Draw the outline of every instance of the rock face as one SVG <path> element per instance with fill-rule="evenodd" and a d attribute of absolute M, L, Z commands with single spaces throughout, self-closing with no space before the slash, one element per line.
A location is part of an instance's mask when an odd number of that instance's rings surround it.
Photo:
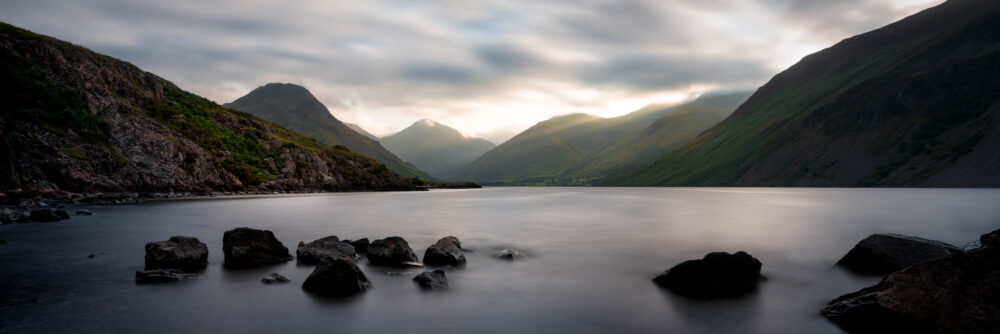
<path fill-rule="evenodd" d="M 20 223 L 29 222 L 30 218 L 19 211 L 14 209 L 4 208 L 0 210 L 0 223 L 6 224 L 11 223 Z"/>
<path fill-rule="evenodd" d="M 445 272 L 442 270 L 435 270 L 431 271 L 425 271 L 417 275 L 413 280 L 421 289 L 428 290 L 449 290 L 449 284 Z"/>
<path fill-rule="evenodd" d="M 318 264 L 325 258 L 337 255 L 341 255 L 354 258 L 356 254 L 354 247 L 350 244 L 339 240 L 337 236 L 331 236 L 322 238 L 309 243 L 300 242 L 296 254 L 297 262 L 301 264 L 312 265 Z"/>
<path fill-rule="evenodd" d="M 891 274 L 876 285 L 840 297 L 832 301 L 821 313 L 848 331 L 854 333 L 995 333 L 1000 326 L 1000 239 L 1000 230 L 984 235 L 979 239 L 983 246 L 966 252 L 919 263 Z"/>
<path fill-rule="evenodd" d="M 439 240 L 433 245 L 427 248 L 424 257 L 424 264 L 431 266 L 461 266 L 465 265 L 466 261 L 461 248 L 459 238 L 452 236 L 448 236 Z"/>
<path fill-rule="evenodd" d="M 32 221 L 39 222 L 52 222 L 67 219 L 71 218 L 70 217 L 69 213 L 63 210 L 57 209 L 53 209 L 44 208 L 40 209 L 36 209 L 32 210 L 29 216 Z"/>
<path fill-rule="evenodd" d="M 236 191 L 259 192 L 382 190 L 416 189 L 410 182 L 372 159 L 349 151 L 342 147 L 327 146 L 257 117 L 227 109 L 181 89 L 168 81 L 125 62 L 52 38 L 35 34 L 6 24 L 0 24 L 0 83 L 5 90 L 17 92 L 17 98 L 4 98 L 0 105 L 0 125 L 4 139 L 0 147 L 0 161 L 9 162 L 0 165 L 0 192 L 18 189 L 28 192 L 70 191 L 76 193 L 192 192 Z"/>
<path fill-rule="evenodd" d="M 223 240 L 223 249 L 225 260 L 225 266 L 233 268 L 241 268 L 278 263 L 291 260 L 291 256 L 288 249 L 277 239 L 271 231 L 241 227 L 224 233 Z"/>
<path fill-rule="evenodd" d="M 494 258 L 511 261 L 516 260 L 522 259 L 525 257 L 524 254 L 519 251 L 512 249 L 504 249 L 492 255 Z"/>
<path fill-rule="evenodd" d="M 155 270 L 136 271 L 136 284 L 161 283 L 174 282 L 187 279 L 197 278 L 198 276 L 193 274 L 182 272 L 184 271 L 173 269 L 159 269 Z"/>
<path fill-rule="evenodd" d="M 326 259 L 320 263 L 303 283 L 302 288 L 307 291 L 323 296 L 332 297 L 339 297 L 351 295 L 362 291 L 370 287 L 371 285 L 364 273 L 360 270 L 353 259 L 345 256 L 338 255 Z"/>
<path fill-rule="evenodd" d="M 761 262 L 746 252 L 740 251 L 733 254 L 722 252 L 715 252 L 707 254 L 703 259 L 685 261 L 671 268 L 655 278 L 655 283 L 676 293 L 692 297 L 704 298 L 733 296 L 743 294 L 754 290 L 761 279 L 760 271 L 762 266 Z"/>
<path fill-rule="evenodd" d="M 963 252 L 962 250 L 946 243 L 914 237 L 895 234 L 874 234 L 862 240 L 842 258 L 836 264 L 859 274 L 876 275 L 884 275 L 921 262 Z"/>
<path fill-rule="evenodd" d="M 208 249 L 206 244 L 201 242 L 197 238 L 182 236 L 174 236 L 165 241 L 150 242 L 145 245 L 145 270 L 162 269 L 176 269 L 186 271 L 194 271 L 204 269 L 208 263 Z"/>
<path fill-rule="evenodd" d="M 376 265 L 403 267 L 405 262 L 417 262 L 418 258 L 404 239 L 398 236 L 388 237 L 389 238 L 375 240 L 369 246 L 366 256 L 371 264 Z"/>

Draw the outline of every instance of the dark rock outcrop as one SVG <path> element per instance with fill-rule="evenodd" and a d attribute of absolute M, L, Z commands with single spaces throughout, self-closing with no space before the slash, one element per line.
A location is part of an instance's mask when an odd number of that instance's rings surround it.
<path fill-rule="evenodd" d="M 11 223 L 23 223 L 31 221 L 28 216 L 17 210 L 9 208 L 0 209 L 0 223 L 6 224 Z"/>
<path fill-rule="evenodd" d="M 29 216 L 32 221 L 37 222 L 52 222 L 67 219 L 71 218 L 70 217 L 69 213 L 64 210 L 58 209 L 40 208 L 42 209 L 35 209 L 31 211 Z"/>
<path fill-rule="evenodd" d="M 421 289 L 428 290 L 449 290 L 449 284 L 445 272 L 442 270 L 434 270 L 432 271 L 424 271 L 413 278 L 413 280 Z"/>
<path fill-rule="evenodd" d="M 952 245 L 937 241 L 895 234 L 874 234 L 862 240 L 842 258 L 836 264 L 859 274 L 876 275 L 884 275 L 921 262 L 962 252 L 962 250 Z"/>
<path fill-rule="evenodd" d="M 288 249 L 277 239 L 271 231 L 242 227 L 225 232 L 223 238 L 223 251 L 225 259 L 225 266 L 232 268 L 241 268 L 278 263 L 288 261 L 292 259 Z"/>
<path fill-rule="evenodd" d="M 984 235 L 980 238 L 982 246 L 970 251 L 919 263 L 891 274 L 876 285 L 834 299 L 821 313 L 848 331 L 854 333 L 996 333 L 1000 325 L 1000 236 L 1000 230 Z"/>
<path fill-rule="evenodd" d="M 364 273 L 360 270 L 352 258 L 338 255 L 324 259 L 314 270 L 305 281 L 302 286 L 303 289 L 310 292 L 321 296 L 334 297 L 339 297 L 351 295 L 362 291 L 370 287 L 371 285 Z"/>
<path fill-rule="evenodd" d="M 449 236 L 440 239 L 433 245 L 427 248 L 425 252 L 423 263 L 430 266 L 464 266 L 466 261 L 461 248 L 461 244 L 458 238 L 453 236 Z"/>
<path fill-rule="evenodd" d="M 390 266 L 405 266 L 404 262 L 417 262 L 418 258 L 404 239 L 396 236 L 375 240 L 369 245 L 366 256 L 371 264 L 375 265 Z"/>
<path fill-rule="evenodd" d="M 734 296 L 747 293 L 756 289 L 758 283 L 761 279 L 760 271 L 762 266 L 761 262 L 746 252 L 740 251 L 733 254 L 722 252 L 715 252 L 705 255 L 703 259 L 685 261 L 673 267 L 652 280 L 657 284 L 675 293 L 692 297 L 705 298 Z"/>
<path fill-rule="evenodd" d="M 296 252 L 296 258 L 298 263 L 308 265 L 314 265 L 320 263 L 324 258 L 336 255 L 341 255 L 353 258 L 357 255 L 354 248 L 351 244 L 339 240 L 337 236 L 331 236 L 322 238 L 309 243 L 300 242 Z"/>
<path fill-rule="evenodd" d="M 158 269 L 154 270 L 136 271 L 136 284 L 161 283 L 174 282 L 187 279 L 197 278 L 198 276 L 194 274 L 187 273 L 183 271 L 174 269 Z"/>
<path fill-rule="evenodd" d="M 176 269 L 184 271 L 194 271 L 204 269 L 208 263 L 208 249 L 206 244 L 201 242 L 197 238 L 182 236 L 173 236 L 168 240 L 164 241 L 150 242 L 145 245 L 145 270 L 162 269 Z"/>
<path fill-rule="evenodd" d="M 283 283 L 287 283 L 291 281 L 291 279 L 283 275 L 276 273 L 272 273 L 269 275 L 261 279 L 261 282 L 266 284 Z"/>
<path fill-rule="evenodd" d="M 351 241 L 347 240 L 343 240 L 353 246 L 357 254 L 363 254 L 367 253 L 367 250 L 370 244 L 369 238 L 362 238 L 360 239 Z"/>
<path fill-rule="evenodd" d="M 512 249 L 504 249 L 492 255 L 494 258 L 511 261 L 523 259 L 526 256 L 522 252 Z"/>

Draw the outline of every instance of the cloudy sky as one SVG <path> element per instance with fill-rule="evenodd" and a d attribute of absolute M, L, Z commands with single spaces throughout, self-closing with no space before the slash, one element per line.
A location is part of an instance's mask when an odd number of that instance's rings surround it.
<path fill-rule="evenodd" d="M 349 1 L 307 0 L 263 1 L 259 0 L 0 0 L 0 20 L 123 59 L 174 82 L 183 88 L 221 103 L 229 102 L 268 82 L 290 82 L 308 87 L 340 120 L 357 123 L 377 135 L 386 135 L 427 117 L 498 143 L 537 122 L 559 114 L 583 112 L 609 117 L 624 114 L 650 103 L 678 102 L 705 92 L 753 89 L 806 55 L 858 33 L 863 33 L 944 1 L 936 0 L 660 0 Z"/>

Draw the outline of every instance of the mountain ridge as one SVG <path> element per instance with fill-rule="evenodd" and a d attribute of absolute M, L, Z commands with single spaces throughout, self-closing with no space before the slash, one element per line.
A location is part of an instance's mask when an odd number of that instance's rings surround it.
<path fill-rule="evenodd" d="M 447 175 L 469 163 L 497 145 L 484 139 L 466 136 L 456 129 L 429 119 L 421 119 L 399 132 L 380 139 L 383 145 L 392 152 L 409 161 L 419 168 L 438 178 L 447 179 Z"/>

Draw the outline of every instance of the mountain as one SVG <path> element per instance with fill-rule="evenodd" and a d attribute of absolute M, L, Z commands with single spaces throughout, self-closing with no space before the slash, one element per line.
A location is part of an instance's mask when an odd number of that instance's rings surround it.
<path fill-rule="evenodd" d="M 345 122 L 344 124 L 349 128 L 360 134 L 373 140 L 378 141 L 378 137 L 368 132 L 358 125 L 353 123 L 349 123 Z"/>
<path fill-rule="evenodd" d="M 475 182 L 498 185 L 587 185 L 651 160 L 661 157 L 723 119 L 733 111 L 749 94 L 738 93 L 703 97 L 689 103 L 678 106 L 653 105 L 623 116 L 607 119 L 585 114 L 575 114 L 559 116 L 537 124 L 490 151 L 454 174 L 449 178 L 471 180 Z"/>
<path fill-rule="evenodd" d="M 841 41 L 834 46 L 811 55 L 768 81 L 734 114 L 687 145 L 646 166 L 618 176 L 606 184 L 625 185 L 716 186 L 913 186 L 958 187 L 1000 186 L 1000 114 L 1000 29 L 1000 1 L 951 0 L 879 29 Z"/>
<path fill-rule="evenodd" d="M 411 183 L 370 158 L 308 139 L 286 129 L 248 114 L 227 109 L 183 90 L 163 79 L 127 63 L 65 42 L 0 23 L 0 162 L 0 197 L 11 199 L 17 194 L 71 197 L 69 193 L 130 192 L 299 191 L 413 189 Z"/>
<path fill-rule="evenodd" d="M 412 165 L 402 160 L 384 148 L 380 143 L 353 130 L 330 114 L 329 110 L 304 87 L 292 84 L 270 83 L 255 89 L 246 95 L 224 106 L 228 108 L 250 113 L 258 117 L 275 123 L 331 146 L 341 145 L 355 152 L 374 158 L 402 176 L 428 179 L 432 178 Z"/>
<path fill-rule="evenodd" d="M 416 122 L 398 133 L 382 138 L 381 143 L 392 152 L 404 159 L 411 162 L 418 168 L 436 177 L 443 178 L 453 172 L 479 157 L 484 153 L 494 148 L 495 144 L 484 139 L 467 137 L 455 129 L 431 120 L 424 119 Z"/>

